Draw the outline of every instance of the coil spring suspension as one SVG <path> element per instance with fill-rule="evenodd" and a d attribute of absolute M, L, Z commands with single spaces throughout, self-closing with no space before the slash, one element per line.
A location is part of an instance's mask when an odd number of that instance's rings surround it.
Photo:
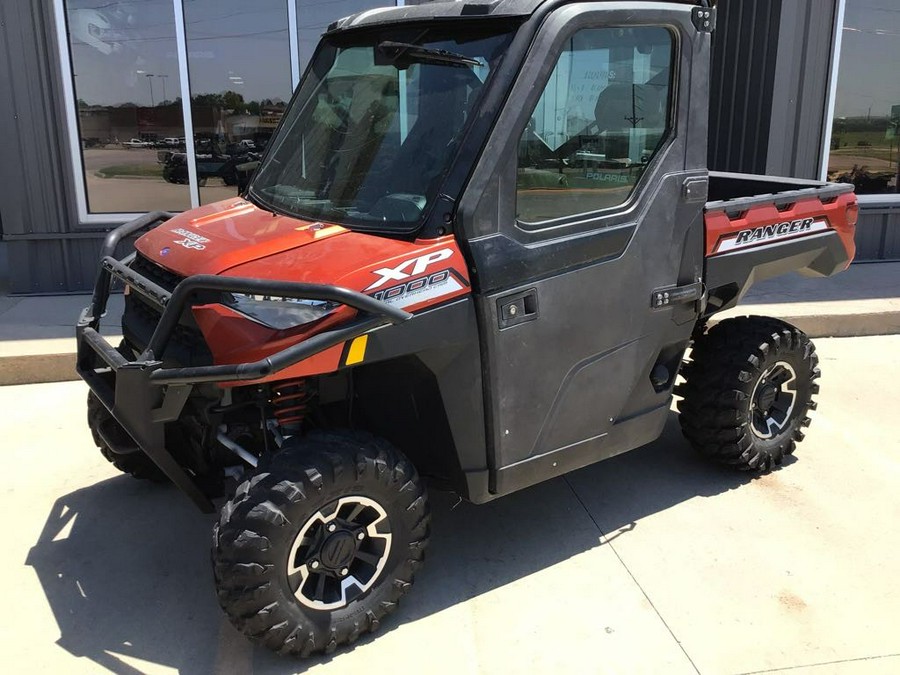
<path fill-rule="evenodd" d="M 290 435 L 299 432 L 302 423 L 305 419 L 312 393 L 305 378 L 297 378 L 272 384 L 272 395 L 270 401 L 273 411 L 273 415 L 284 435 Z"/>

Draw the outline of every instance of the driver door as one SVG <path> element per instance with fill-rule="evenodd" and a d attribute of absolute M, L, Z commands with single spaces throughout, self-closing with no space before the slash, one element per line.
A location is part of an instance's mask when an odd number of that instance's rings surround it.
<path fill-rule="evenodd" d="M 475 268 L 482 337 L 493 493 L 502 494 L 655 440 L 666 420 L 675 376 L 698 315 L 701 288 L 706 139 L 704 126 L 691 116 L 706 117 L 706 91 L 690 79 L 692 63 L 708 57 L 709 35 L 699 37 L 690 20 L 690 8 L 663 9 L 654 25 L 638 25 L 625 11 L 580 9 L 576 4 L 554 13 L 542 28 L 517 82 L 495 128 L 494 148 L 503 147 L 476 203 L 461 206 Z M 687 302 L 667 301 L 683 295 Z"/>

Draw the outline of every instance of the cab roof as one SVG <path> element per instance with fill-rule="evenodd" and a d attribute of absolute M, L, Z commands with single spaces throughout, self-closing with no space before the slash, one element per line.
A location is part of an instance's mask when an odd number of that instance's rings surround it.
<path fill-rule="evenodd" d="M 531 15 L 542 5 L 555 0 L 458 0 L 437 2 L 399 7 L 386 7 L 369 10 L 336 21 L 329 26 L 326 32 L 386 23 L 396 23 L 409 21 L 477 17 L 526 17 Z M 663 0 L 674 4 L 699 5 L 703 4 L 716 5 L 715 0 L 705 3 L 700 0 Z M 560 2 L 553 4 L 564 4 Z"/>

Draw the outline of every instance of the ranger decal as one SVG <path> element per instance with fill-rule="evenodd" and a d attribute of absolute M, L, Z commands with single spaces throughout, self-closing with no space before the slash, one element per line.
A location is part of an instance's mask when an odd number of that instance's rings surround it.
<path fill-rule="evenodd" d="M 723 253 L 802 235 L 824 231 L 830 228 L 826 221 L 817 221 L 811 218 L 790 221 L 753 228 L 741 230 L 720 240 L 714 253 Z"/>

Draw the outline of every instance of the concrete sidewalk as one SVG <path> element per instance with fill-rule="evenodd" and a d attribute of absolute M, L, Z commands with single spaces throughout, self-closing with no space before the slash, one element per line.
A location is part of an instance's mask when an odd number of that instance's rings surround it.
<path fill-rule="evenodd" d="M 171 486 L 153 485 L 118 474 L 95 448 L 84 420 L 85 385 L 76 382 L 0 388 L 0 407 L 14 413 L 0 416 L 0 470 L 7 479 L 0 496 L 5 554 L 0 559 L 8 616 L 0 637 L 6 673 L 256 675 L 389 673 L 395 675 L 603 674 L 654 675 L 894 675 L 900 671 L 900 542 L 895 535 L 900 505 L 900 441 L 885 406 L 900 374 L 900 336 L 817 341 L 823 372 L 821 396 L 805 441 L 782 468 L 760 478 L 704 464 L 682 438 L 673 413 L 662 438 L 650 445 L 477 507 L 432 490 L 432 538 L 424 565 L 412 589 L 378 634 L 364 637 L 352 648 L 307 661 L 283 659 L 251 646 L 226 620 L 216 600 L 208 557 L 213 517 L 202 515 Z"/>
<path fill-rule="evenodd" d="M 90 295 L 65 295 L 25 297 L 0 296 L 0 385 L 25 384 L 76 380 L 74 326 L 83 308 L 90 304 Z M 124 296 L 116 295 L 111 298 L 106 316 L 101 326 L 101 333 L 117 343 L 121 330 L 121 317 L 124 307 Z"/>
<path fill-rule="evenodd" d="M 775 316 L 793 323 L 813 337 L 883 335 L 900 333 L 900 263 L 854 264 L 847 272 L 825 279 L 810 279 L 792 275 L 766 281 L 754 286 L 739 307 L 724 313 L 717 320 L 732 316 L 755 314 Z M 40 383 L 74 380 L 75 347 L 73 326 L 83 308 L 89 304 L 90 296 L 86 295 L 19 297 L 0 296 L 0 385 Z M 123 306 L 123 296 L 113 296 L 100 330 L 117 342 Z"/>

